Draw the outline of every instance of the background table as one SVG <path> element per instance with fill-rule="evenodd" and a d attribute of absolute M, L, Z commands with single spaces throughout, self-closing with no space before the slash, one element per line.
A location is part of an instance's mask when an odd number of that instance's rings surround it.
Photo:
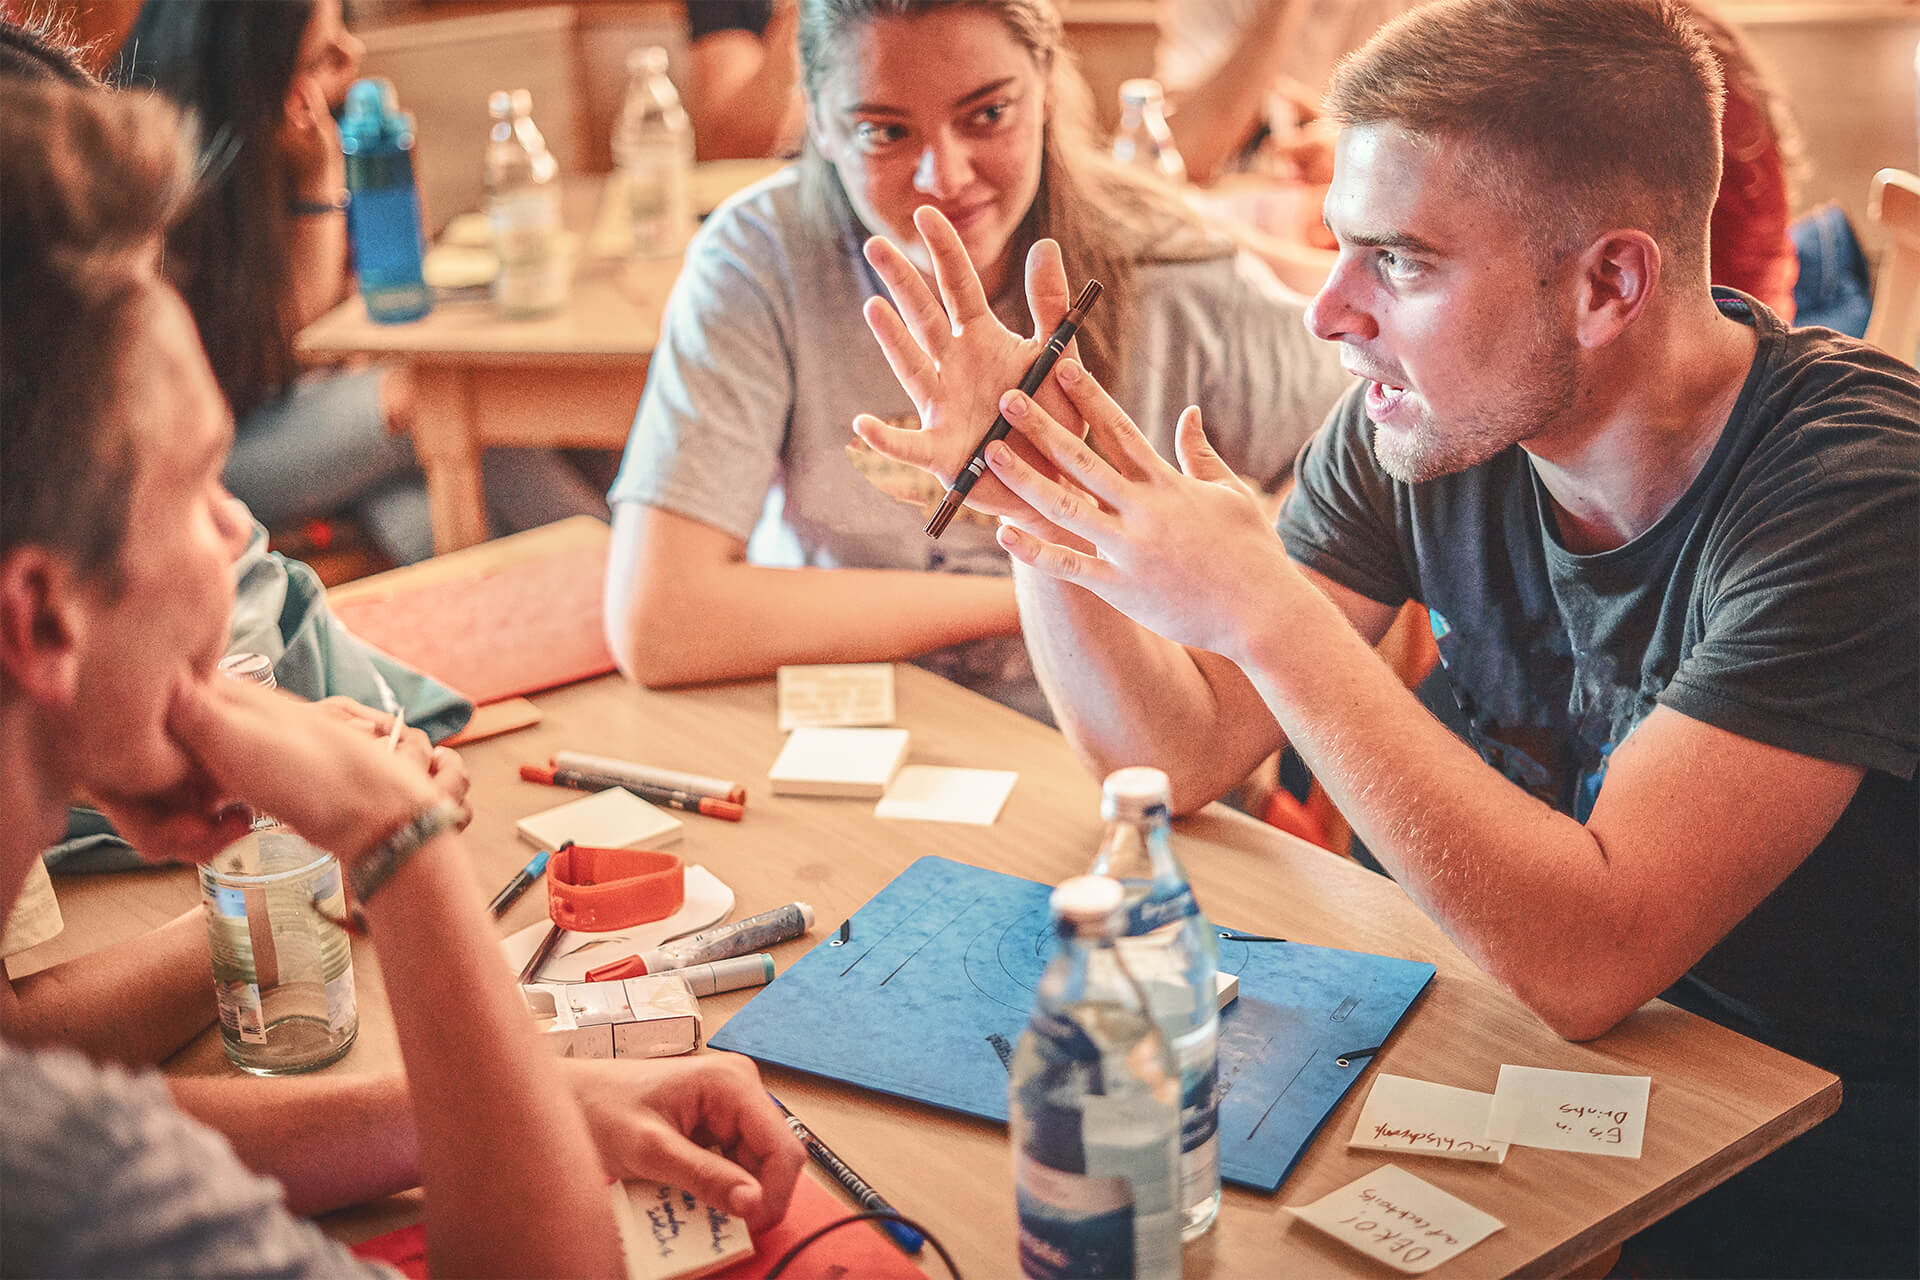
<path fill-rule="evenodd" d="M 488 532 L 480 475 L 480 452 L 490 446 L 622 449 L 641 394 L 668 294 L 681 269 L 678 257 L 630 264 L 587 258 L 578 268 L 568 305 L 552 315 L 524 320 L 503 319 L 488 299 L 440 300 L 424 319 L 400 324 L 374 323 L 357 293 L 302 331 L 295 342 L 302 359 L 313 364 L 366 356 L 398 362 L 411 368 L 417 392 L 412 438 L 427 484 L 436 552 L 452 551 L 485 540 Z M 731 193 L 779 169 L 781 161 L 743 161 L 697 166 L 694 204 L 703 214 Z M 567 225 L 586 246 L 603 184 L 599 178 L 570 175 L 565 180 Z"/>
<path fill-rule="evenodd" d="M 1657 1001 L 1584 1046 L 1560 1041 L 1467 961 L 1390 881 L 1218 806 L 1178 823 L 1176 843 L 1204 907 L 1222 925 L 1435 963 L 1438 974 L 1371 1068 L 1486 1091 L 1502 1063 L 1653 1076 L 1644 1158 L 1624 1161 L 1515 1146 L 1503 1167 L 1346 1149 L 1369 1080 L 1360 1081 L 1274 1197 L 1228 1187 L 1217 1227 L 1186 1252 L 1189 1277 L 1380 1276 L 1387 1273 L 1292 1218 L 1281 1206 L 1310 1201 L 1391 1159 L 1503 1220 L 1507 1227 L 1437 1273 L 1458 1276 L 1559 1273 L 1576 1266 L 1832 1113 L 1840 1095 L 1835 1077 Z M 751 792 L 746 820 L 736 824 L 687 815 L 680 852 L 735 888 L 737 917 L 801 899 L 814 904 L 820 923 L 813 937 L 773 949 L 780 966 L 791 964 L 916 857 L 932 853 L 1050 882 L 1083 870 L 1101 834 L 1097 790 L 1054 731 L 904 663 L 897 667 L 898 723 L 913 731 L 912 762 L 1017 769 L 1021 776 L 998 822 L 990 828 L 877 820 L 871 801 L 770 796 L 764 775 L 780 744 L 772 681 L 653 693 L 609 677 L 542 696 L 542 725 L 466 749 L 476 817 L 467 839 L 480 887 L 495 891 L 530 854 L 513 833 L 514 819 L 563 801 L 568 793 L 519 780 L 517 766 L 569 747 L 741 780 Z M 928 1223 L 974 1280 L 1010 1274 L 1016 1237 L 1010 1159 L 999 1127 L 772 1068 L 768 1085 L 905 1213 Z M 192 875 L 179 869 L 58 880 L 69 928 L 17 972 L 161 922 L 196 901 Z M 372 947 L 354 944 L 362 1022 L 358 1044 L 332 1071 L 370 1071 L 398 1063 L 397 1047 Z M 352 1240 L 415 1218 L 418 1192 L 325 1219 L 328 1230 Z M 211 1031 L 169 1065 L 181 1073 L 230 1072 Z M 747 990 L 702 1001 L 709 1033 L 754 993 Z M 527 893 L 503 922 L 504 933 L 541 919 L 544 897 Z"/>

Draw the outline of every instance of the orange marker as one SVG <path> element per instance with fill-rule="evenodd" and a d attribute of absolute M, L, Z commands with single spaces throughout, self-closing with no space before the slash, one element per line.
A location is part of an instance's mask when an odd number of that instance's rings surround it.
<path fill-rule="evenodd" d="M 698 795 L 687 791 L 573 769 L 560 769 L 538 765 L 522 765 L 519 772 L 523 780 L 578 789 L 599 791 L 611 788 L 622 788 L 649 802 L 680 810 L 736 822 L 744 816 L 744 804 Z"/>

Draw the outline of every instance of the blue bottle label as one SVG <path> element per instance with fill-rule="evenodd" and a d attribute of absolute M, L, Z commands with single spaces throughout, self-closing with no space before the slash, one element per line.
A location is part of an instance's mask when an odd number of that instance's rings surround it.
<path fill-rule="evenodd" d="M 1024 1152 L 1016 1172 L 1021 1274 L 1031 1280 L 1130 1280 L 1135 1274 L 1133 1205 L 1130 1185 L 1124 1177 L 1099 1178 L 1058 1171 L 1025 1157 Z"/>
<path fill-rule="evenodd" d="M 1167 925 L 1178 923 L 1198 914 L 1197 903 L 1189 886 L 1182 884 L 1176 891 L 1156 896 L 1153 892 L 1131 904 L 1128 913 L 1126 933 L 1132 937 L 1152 932 Z"/>

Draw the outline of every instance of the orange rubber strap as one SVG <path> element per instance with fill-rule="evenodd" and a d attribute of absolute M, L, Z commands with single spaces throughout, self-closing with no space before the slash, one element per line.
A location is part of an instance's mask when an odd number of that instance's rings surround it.
<path fill-rule="evenodd" d="M 684 866 L 680 856 L 658 851 L 584 847 L 573 845 L 555 852 L 546 868 L 550 918 L 554 924 L 569 931 L 604 932 L 662 919 L 680 909 L 685 899 Z"/>

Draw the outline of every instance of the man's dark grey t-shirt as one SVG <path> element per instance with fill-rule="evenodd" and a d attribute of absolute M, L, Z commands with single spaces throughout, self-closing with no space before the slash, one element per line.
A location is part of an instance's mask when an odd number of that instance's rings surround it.
<path fill-rule="evenodd" d="M 1350 395 L 1304 451 L 1278 528 L 1294 559 L 1377 601 L 1426 605 L 1445 669 L 1481 757 L 1538 798 L 1583 821 L 1602 787 L 1609 754 L 1657 703 L 1751 740 L 1867 769 L 1865 781 L 1835 827 L 1800 867 L 1667 993 L 1675 1002 L 1843 1074 L 1914 1082 L 1920 965 L 1920 795 L 1914 780 L 1920 749 L 1920 379 L 1911 367 L 1825 329 L 1790 330 L 1745 296 L 1716 290 L 1722 311 L 1759 331 L 1754 364 L 1715 450 L 1683 498 L 1650 529 L 1615 551 L 1577 556 L 1560 545 L 1549 498 L 1518 446 L 1468 471 L 1412 486 L 1390 479 L 1375 462 L 1361 394 Z"/>

